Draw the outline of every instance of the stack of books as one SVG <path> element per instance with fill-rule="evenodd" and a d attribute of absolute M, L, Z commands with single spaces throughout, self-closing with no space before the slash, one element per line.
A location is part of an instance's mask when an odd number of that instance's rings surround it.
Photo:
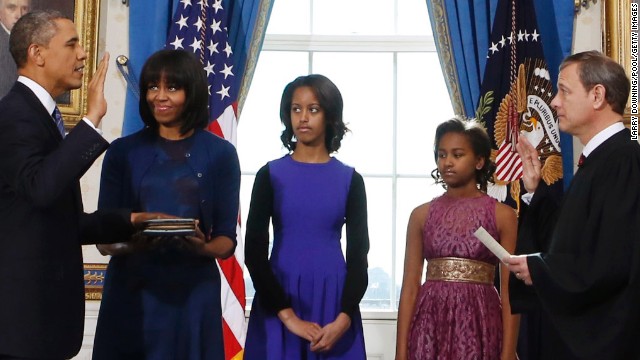
<path fill-rule="evenodd" d="M 144 235 L 153 236 L 194 236 L 196 232 L 196 223 L 195 219 L 178 218 L 176 219 L 158 219 L 148 220 L 144 222 L 144 228 L 142 232 Z"/>

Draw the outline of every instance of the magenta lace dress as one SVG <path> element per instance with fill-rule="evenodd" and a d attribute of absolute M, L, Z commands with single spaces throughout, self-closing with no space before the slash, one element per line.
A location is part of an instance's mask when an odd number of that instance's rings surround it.
<path fill-rule="evenodd" d="M 428 277 L 419 292 L 410 328 L 409 341 L 409 359 L 468 360 L 494 360 L 500 358 L 502 335 L 501 304 L 498 292 L 493 285 L 475 283 L 429 280 Z M 486 195 L 474 198 L 456 199 L 445 195 L 432 200 L 423 231 L 424 256 L 426 260 L 445 257 L 454 257 L 478 260 L 496 265 L 498 260 L 472 233 L 481 225 L 499 241 L 495 216 L 496 200 Z"/>

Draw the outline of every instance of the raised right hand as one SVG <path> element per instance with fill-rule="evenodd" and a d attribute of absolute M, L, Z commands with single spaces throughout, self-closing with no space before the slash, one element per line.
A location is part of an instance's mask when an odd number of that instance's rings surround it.
<path fill-rule="evenodd" d="M 108 52 L 106 52 L 98 65 L 97 69 L 88 85 L 87 102 L 87 111 L 86 118 L 90 120 L 96 128 L 98 127 L 107 110 L 107 102 L 104 95 L 104 85 L 108 67 L 109 57 L 110 57 Z"/>
<path fill-rule="evenodd" d="M 517 146 L 516 144 L 516 149 L 521 159 L 523 167 L 523 176 L 522 178 L 525 189 L 530 193 L 534 193 L 541 179 L 541 162 L 537 151 L 524 136 L 519 136 Z"/>

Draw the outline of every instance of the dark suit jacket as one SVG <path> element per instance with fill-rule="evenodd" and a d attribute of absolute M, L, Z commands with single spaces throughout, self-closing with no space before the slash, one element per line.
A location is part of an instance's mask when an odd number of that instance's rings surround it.
<path fill-rule="evenodd" d="M 82 120 L 63 141 L 51 117 L 30 89 L 17 82 L 7 96 L 0 101 L 0 205 L 0 354 L 29 358 L 71 358 L 79 351 L 83 338 L 84 306 L 82 244 L 125 241 L 134 231 L 129 221 L 130 212 L 123 210 L 84 214 L 79 183 L 79 179 L 102 152 L 108 147 L 108 143 Z"/>

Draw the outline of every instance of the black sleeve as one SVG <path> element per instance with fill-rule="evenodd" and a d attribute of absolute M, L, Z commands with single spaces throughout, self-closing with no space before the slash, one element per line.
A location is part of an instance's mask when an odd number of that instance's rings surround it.
<path fill-rule="evenodd" d="M 59 205 L 60 197 L 66 195 L 71 187 L 75 186 L 97 158 L 106 150 L 109 144 L 104 138 L 83 121 L 80 121 L 62 141 L 58 142 L 46 130 L 42 131 L 43 124 L 38 123 L 41 119 L 27 118 L 35 113 L 31 110 L 20 114 L 12 121 L 3 121 L 0 127 L 0 153 L 4 154 L 1 164 L 0 177 L 4 184 L 8 184 L 12 190 L 16 192 L 16 196 L 35 208 L 45 211 Z"/>
<path fill-rule="evenodd" d="M 518 236 L 516 245 L 515 254 L 523 254 L 544 253 L 548 252 L 552 233 L 555 227 L 562 197 L 562 183 L 548 185 L 542 180 L 529 205 L 523 204 L 520 211 L 518 222 Z M 511 272 L 509 280 L 509 293 L 512 313 L 521 313 L 540 309 L 540 304 L 534 287 L 525 285 L 523 281 L 518 280 Z"/>
<path fill-rule="evenodd" d="M 245 251 L 245 263 L 249 271 L 261 305 L 268 311 L 275 313 L 291 306 L 283 289 L 276 278 L 271 268 L 268 260 L 269 242 L 269 226 L 273 211 L 273 189 L 271 185 L 270 176 L 268 165 L 264 165 L 256 175 L 251 197 L 250 207 L 247 220 L 245 240 L 246 244 Z"/>
<path fill-rule="evenodd" d="M 562 183 L 560 182 L 548 185 L 542 180 L 535 192 L 530 204 L 522 206 L 519 221 L 519 229 L 518 240 L 516 246 L 516 254 L 527 254 L 539 252 L 548 252 L 552 233 L 556 223 L 561 202 L 563 195 Z"/>
<path fill-rule="evenodd" d="M 127 209 L 100 209 L 93 213 L 81 215 L 80 224 L 81 234 L 80 238 L 83 245 L 92 244 L 108 244 L 128 241 L 135 231 L 134 226 L 130 223 L 131 211 Z"/>
<path fill-rule="evenodd" d="M 368 220 L 367 222 L 367 204 L 366 193 L 363 179 L 361 175 L 354 171 L 351 182 L 347 201 L 346 216 L 346 233 L 347 237 L 346 256 L 347 273 L 342 295 L 341 304 L 341 311 L 351 316 L 354 311 L 358 309 L 359 303 L 367 289 L 368 283 L 368 276 L 367 269 L 368 267 L 367 256 L 369 249 Z"/>

